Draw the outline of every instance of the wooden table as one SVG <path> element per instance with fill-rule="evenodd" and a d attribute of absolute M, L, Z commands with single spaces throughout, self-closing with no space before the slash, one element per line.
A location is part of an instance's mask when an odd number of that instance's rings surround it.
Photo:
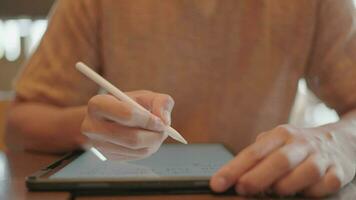
<path fill-rule="evenodd" d="M 5 125 L 5 117 L 6 113 L 9 103 L 9 101 L 8 100 L 4 100 L 2 96 L 1 91 L 0 92 L 0 151 L 2 148 L 3 150 L 5 146 L 3 140 L 4 142 Z"/>
<path fill-rule="evenodd" d="M 20 152 L 2 152 L 0 155 L 0 200 L 27 200 L 25 199 L 34 200 L 41 200 L 45 199 L 52 200 L 59 200 L 70 199 L 70 194 L 65 192 L 46 192 L 42 193 L 36 192 L 28 192 L 25 183 L 25 177 L 36 171 L 41 168 L 49 164 L 53 161 L 59 157 L 53 156 Z"/>
<path fill-rule="evenodd" d="M 116 196 L 94 197 L 89 197 L 91 196 L 83 197 L 76 197 L 75 200 L 133 200 L 131 199 L 140 200 L 263 200 L 317 200 L 310 198 L 249 198 L 234 196 L 217 196 L 211 195 L 205 194 L 207 195 L 166 195 L 144 196 Z M 322 199 L 320 200 L 356 200 L 356 183 L 353 183 L 334 196 Z"/>
<path fill-rule="evenodd" d="M 111 200 L 115 199 L 124 200 L 129 200 L 133 199 L 138 200 L 180 200 L 184 199 L 193 200 L 233 200 L 243 200 L 254 199 L 252 198 L 246 198 L 234 196 L 217 196 L 205 194 L 206 195 L 171 195 L 129 196 L 81 196 L 77 197 L 65 192 L 28 192 L 25 185 L 25 177 L 30 174 L 47 165 L 59 157 L 42 154 L 38 154 L 23 152 L 10 152 L 0 153 L 0 200 L 24 199 L 35 200 L 58 200 L 68 199 L 89 200 Z M 331 197 L 325 199 L 329 200 L 356 200 L 356 181 L 355 181 L 346 187 L 341 192 Z M 302 198 L 301 200 L 307 200 L 307 198 Z M 283 200 L 280 197 L 279 200 Z"/>

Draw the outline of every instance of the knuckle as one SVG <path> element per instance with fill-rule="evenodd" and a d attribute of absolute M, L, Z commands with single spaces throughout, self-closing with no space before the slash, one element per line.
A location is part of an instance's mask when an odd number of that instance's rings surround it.
<path fill-rule="evenodd" d="M 330 131 L 325 132 L 325 135 L 324 135 L 328 140 L 333 141 L 336 139 L 334 134 Z"/>

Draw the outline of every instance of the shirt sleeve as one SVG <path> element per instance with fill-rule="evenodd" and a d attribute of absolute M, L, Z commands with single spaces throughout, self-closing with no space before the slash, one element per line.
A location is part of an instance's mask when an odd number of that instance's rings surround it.
<path fill-rule="evenodd" d="M 85 104 L 91 96 L 97 93 L 98 87 L 78 72 L 75 68 L 75 62 L 82 61 L 93 67 L 95 71 L 99 71 L 99 47 L 98 36 L 98 6 L 95 0 L 59 0 L 53 7 L 51 13 L 48 27 L 38 47 L 34 53 L 24 66 L 14 82 L 14 87 L 16 95 L 28 101 L 47 102 L 59 106 L 72 106 Z"/>
<path fill-rule="evenodd" d="M 318 17 L 316 24 L 314 42 L 309 64 L 307 68 L 305 76 L 309 87 L 314 93 L 330 107 L 335 109 L 339 114 L 343 114 L 356 107 L 356 28 L 356 22 L 355 17 L 356 11 L 354 6 L 352 0 L 319 0 Z"/>

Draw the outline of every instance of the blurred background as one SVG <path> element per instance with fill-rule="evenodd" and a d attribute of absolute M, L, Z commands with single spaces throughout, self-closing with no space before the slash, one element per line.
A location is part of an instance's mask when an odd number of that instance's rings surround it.
<path fill-rule="evenodd" d="M 54 0 L 33 0 L 29 1 L 23 0 L 0 0 L 0 136 L 3 137 L 4 117 L 9 100 L 14 96 L 11 90 L 11 83 L 26 58 L 28 58 L 36 47 L 46 29 L 47 25 L 46 17 Z M 309 91 L 304 80 L 300 79 L 295 104 L 290 119 L 290 123 L 300 126 L 308 127 L 312 126 L 319 125 L 338 120 L 338 117 L 334 110 L 328 108 Z M 3 147 L 2 139 L 0 138 L 0 149 Z"/>
<path fill-rule="evenodd" d="M 46 29 L 47 25 L 46 17 L 52 4 L 53 4 L 54 0 L 33 0 L 29 1 L 23 0 L 0 0 L 0 150 L 4 148 L 3 140 L 4 128 L 4 120 L 8 103 L 14 94 L 11 90 L 11 84 L 13 79 L 16 75 L 21 66 L 24 61 L 36 47 Z"/>

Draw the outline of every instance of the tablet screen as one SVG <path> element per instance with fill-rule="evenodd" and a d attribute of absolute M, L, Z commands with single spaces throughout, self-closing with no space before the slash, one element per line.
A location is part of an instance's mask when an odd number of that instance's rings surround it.
<path fill-rule="evenodd" d="M 161 146 L 158 152 L 147 158 L 141 160 L 127 161 L 109 160 L 103 161 L 96 156 L 93 152 L 89 151 L 84 153 L 76 159 L 49 177 L 51 179 L 96 179 L 100 178 L 107 179 L 116 179 L 135 180 L 170 178 L 174 177 L 189 178 L 198 178 L 211 177 L 220 167 L 233 158 L 233 156 L 223 145 L 217 144 L 191 144 L 187 145 L 181 144 L 166 144 Z"/>

